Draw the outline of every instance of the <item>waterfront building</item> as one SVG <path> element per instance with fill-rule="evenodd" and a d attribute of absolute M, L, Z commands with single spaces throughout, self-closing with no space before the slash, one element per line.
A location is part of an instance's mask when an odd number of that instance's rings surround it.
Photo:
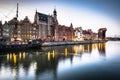
<path fill-rule="evenodd" d="M 34 30 L 36 30 L 36 37 L 34 38 L 39 39 L 46 40 L 49 41 L 47 40 L 52 40 L 53 37 L 54 39 L 54 17 L 52 15 L 48 15 L 41 13 L 40 13 L 36 11 L 34 19 L 34 27 L 35 25 Z"/>
<path fill-rule="evenodd" d="M 76 29 L 75 27 L 74 34 L 74 41 L 78 41 L 89 40 L 96 40 L 97 38 L 97 33 L 93 32 L 91 29 L 85 30 L 82 29 L 82 27 L 77 27 Z"/>
<path fill-rule="evenodd" d="M 62 41 L 66 40 L 67 41 L 71 41 L 72 39 L 72 31 L 73 27 L 71 22 L 71 25 L 69 27 L 64 25 L 58 25 L 58 41 Z"/>
<path fill-rule="evenodd" d="M 2 22 L 0 20 L 0 39 L 2 39 Z"/>
<path fill-rule="evenodd" d="M 57 17 L 57 13 L 56 9 L 54 9 L 53 14 L 54 15 L 48 15 L 41 13 L 40 13 L 36 11 L 35 15 L 34 24 L 36 27 L 35 29 L 36 31 L 37 36 L 36 37 L 37 39 L 41 39 L 45 41 L 59 41 L 68 40 L 66 41 L 71 40 L 72 40 L 73 27 L 72 24 L 68 27 L 69 26 L 60 25 L 58 22 Z"/>
<path fill-rule="evenodd" d="M 8 24 L 6 20 L 5 22 L 2 26 L 2 38 L 8 41 L 10 40 L 10 35 L 11 37 L 10 33 L 11 29 L 9 24 Z"/>
<path fill-rule="evenodd" d="M 86 30 L 83 30 L 83 34 L 84 40 L 92 40 L 93 38 L 93 31 L 90 29 Z"/>
<path fill-rule="evenodd" d="M 83 41 L 83 32 L 82 27 L 79 27 L 75 28 L 74 32 L 75 34 L 74 41 Z"/>
<path fill-rule="evenodd" d="M 30 21 L 27 16 L 23 19 L 25 20 L 21 20 L 20 23 L 20 32 L 19 30 L 20 34 L 20 35 L 19 39 L 20 37 L 23 41 L 32 39 L 33 37 L 33 25 Z"/>
<path fill-rule="evenodd" d="M 57 41 L 71 41 L 73 37 L 73 26 L 71 22 L 70 26 L 61 25 L 58 23 L 57 16 L 57 12 L 55 8 L 53 12 L 54 20 L 54 32 L 53 30 L 54 34 L 54 40 Z"/>
<path fill-rule="evenodd" d="M 13 18 L 13 19 L 8 22 L 10 26 L 11 32 L 10 30 L 11 37 L 11 41 L 18 40 L 16 39 L 21 37 L 20 32 L 21 31 L 20 28 L 20 23 L 15 16 L 14 18 Z"/>
<path fill-rule="evenodd" d="M 107 29 L 105 28 L 100 28 L 98 31 L 98 39 L 103 40 L 107 39 L 106 38 L 106 33 Z"/>

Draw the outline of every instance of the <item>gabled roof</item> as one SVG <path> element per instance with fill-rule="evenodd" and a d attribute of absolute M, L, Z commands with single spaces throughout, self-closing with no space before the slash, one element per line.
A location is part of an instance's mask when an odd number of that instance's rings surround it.
<path fill-rule="evenodd" d="M 39 15 L 39 20 L 44 21 L 46 21 L 47 23 L 48 19 L 48 15 L 42 13 L 38 13 L 37 11 L 38 17 Z"/>

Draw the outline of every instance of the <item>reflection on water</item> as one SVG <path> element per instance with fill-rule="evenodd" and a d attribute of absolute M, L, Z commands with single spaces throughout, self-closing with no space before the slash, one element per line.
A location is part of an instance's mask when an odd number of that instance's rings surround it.
<path fill-rule="evenodd" d="M 100 44 L 93 44 L 75 45 L 62 46 L 50 47 L 42 47 L 41 49 L 37 50 L 32 50 L 16 52 L 0 53 L 3 55 L 0 55 L 0 80 L 18 80 L 16 79 L 23 80 L 28 80 L 26 79 L 33 80 L 37 80 L 41 79 L 46 80 L 54 80 L 59 79 L 57 80 L 65 79 L 63 80 L 70 79 L 75 79 L 74 76 L 79 79 L 84 79 L 82 76 L 88 75 L 84 70 L 88 69 L 97 62 L 97 64 L 101 64 L 99 63 L 105 59 L 102 58 L 106 58 L 106 43 L 99 43 Z M 108 45 L 110 42 L 107 43 Z M 96 67 L 97 69 L 97 66 L 93 66 Z M 89 68 L 86 67 L 90 66 L 89 67 Z M 72 73 L 70 72 L 73 71 Z M 85 75 L 82 74 L 84 73 Z M 80 75 L 81 73 L 81 77 Z"/>

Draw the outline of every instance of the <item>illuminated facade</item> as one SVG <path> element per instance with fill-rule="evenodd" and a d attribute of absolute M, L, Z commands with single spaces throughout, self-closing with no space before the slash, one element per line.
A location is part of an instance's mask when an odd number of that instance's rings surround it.
<path fill-rule="evenodd" d="M 27 16 L 23 19 L 24 20 L 18 21 L 17 18 L 13 18 L 13 19 L 9 21 L 9 23 L 11 31 L 10 30 L 11 38 L 12 42 L 14 39 L 19 40 L 23 40 L 23 41 L 27 40 L 32 39 L 34 34 L 33 35 L 34 30 L 34 26 L 33 25 L 30 21 Z"/>
<path fill-rule="evenodd" d="M 79 28 L 75 28 L 74 33 L 75 34 L 74 37 L 74 41 L 83 41 L 83 32 L 82 27 L 77 27 Z"/>
<path fill-rule="evenodd" d="M 94 33 L 91 29 L 85 30 L 82 29 L 82 27 L 77 27 L 76 29 L 75 27 L 74 34 L 74 41 L 78 41 L 89 40 L 96 40 L 97 38 L 97 33 Z"/>
<path fill-rule="evenodd" d="M 20 38 L 20 34 L 21 28 L 20 27 L 20 23 L 15 16 L 13 19 L 8 22 L 10 26 L 11 31 L 10 32 L 11 39 L 13 42 L 14 38 L 16 40 L 18 38 Z"/>
<path fill-rule="evenodd" d="M 25 20 L 21 20 L 20 23 L 20 29 L 21 27 L 20 31 L 20 35 L 19 35 L 22 40 L 28 40 L 33 38 L 33 26 L 31 22 L 30 21 L 27 16 L 23 19 Z"/>

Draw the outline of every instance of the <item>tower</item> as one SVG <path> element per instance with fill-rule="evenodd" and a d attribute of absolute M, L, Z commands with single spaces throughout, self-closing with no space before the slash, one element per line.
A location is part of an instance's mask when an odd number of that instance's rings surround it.
<path fill-rule="evenodd" d="M 57 12 L 55 8 L 53 12 L 54 22 L 54 32 L 55 32 L 54 36 L 54 40 L 57 41 L 58 41 L 58 35 L 59 37 L 58 30 L 58 25 L 57 16 Z"/>
<path fill-rule="evenodd" d="M 55 20 L 57 20 L 57 13 L 56 9 L 54 9 L 53 14 Z"/>

